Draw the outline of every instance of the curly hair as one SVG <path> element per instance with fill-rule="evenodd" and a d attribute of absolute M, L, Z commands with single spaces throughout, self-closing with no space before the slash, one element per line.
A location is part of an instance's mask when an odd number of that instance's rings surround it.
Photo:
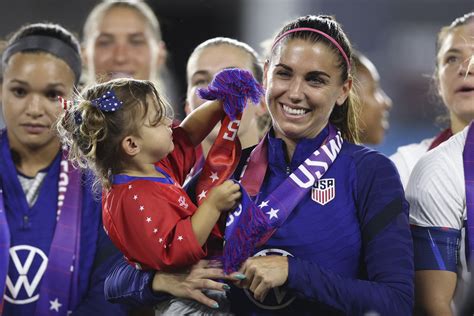
<path fill-rule="evenodd" d="M 160 96 L 154 84 L 149 80 L 117 79 L 101 84 L 95 85 L 85 91 L 80 101 L 76 101 L 77 104 L 65 111 L 59 118 L 55 125 L 62 143 L 69 148 L 69 158 L 73 163 L 82 168 L 89 168 L 95 173 L 96 177 L 93 188 L 98 189 L 100 184 L 105 189 L 111 188 L 112 176 L 121 172 L 124 167 L 124 152 L 121 145 L 122 140 L 128 135 L 139 136 L 139 131 L 147 117 L 150 106 L 156 110 L 156 117 L 148 124 L 155 126 L 165 119 L 173 116 L 172 110 L 168 103 Z M 94 105 L 93 100 L 99 98 L 109 91 L 113 91 L 118 99 L 123 103 L 117 111 L 111 112 L 105 112 Z"/>

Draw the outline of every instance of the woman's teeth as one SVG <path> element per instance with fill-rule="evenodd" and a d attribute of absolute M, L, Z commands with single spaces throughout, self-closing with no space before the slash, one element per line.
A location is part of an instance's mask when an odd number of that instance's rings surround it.
<path fill-rule="evenodd" d="M 306 110 L 302 109 L 295 109 L 285 105 L 283 105 L 283 110 L 287 113 L 293 115 L 304 115 L 306 112 Z"/>

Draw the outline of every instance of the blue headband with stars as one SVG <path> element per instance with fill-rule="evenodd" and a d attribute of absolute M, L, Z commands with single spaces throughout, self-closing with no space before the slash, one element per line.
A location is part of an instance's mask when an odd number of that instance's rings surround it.
<path fill-rule="evenodd" d="M 98 98 L 94 99 L 91 101 L 92 105 L 104 112 L 114 112 L 120 108 L 123 104 L 123 102 L 119 100 L 116 96 L 114 91 L 112 90 L 108 90 L 105 94 Z"/>

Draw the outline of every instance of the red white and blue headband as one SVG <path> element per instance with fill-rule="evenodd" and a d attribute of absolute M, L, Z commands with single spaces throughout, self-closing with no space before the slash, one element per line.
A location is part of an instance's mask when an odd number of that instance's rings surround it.
<path fill-rule="evenodd" d="M 330 41 L 340 52 L 342 56 L 346 62 L 348 69 L 348 73 L 350 73 L 351 67 L 351 65 L 350 60 L 345 52 L 339 43 L 333 38 L 329 35 L 319 30 L 311 28 L 305 27 L 299 27 L 285 32 L 276 38 L 271 48 L 272 52 L 275 47 L 283 38 L 292 33 L 304 31 L 307 31 L 315 33 L 321 35 Z"/>

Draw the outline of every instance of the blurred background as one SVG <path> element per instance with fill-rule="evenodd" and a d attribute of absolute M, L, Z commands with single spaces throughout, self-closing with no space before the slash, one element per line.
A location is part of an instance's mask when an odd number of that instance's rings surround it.
<path fill-rule="evenodd" d="M 380 73 L 382 87 L 393 100 L 393 107 L 390 118 L 390 128 L 383 143 L 375 148 L 388 155 L 393 153 L 398 146 L 433 136 L 441 127 L 435 123 L 435 117 L 443 112 L 443 107 L 435 95 L 431 79 L 435 61 L 435 46 L 436 36 L 441 26 L 448 24 L 457 17 L 474 9 L 474 0 L 258 0 L 156 0 L 146 2 L 153 8 L 160 21 L 164 40 L 169 51 L 168 66 L 171 77 L 166 79 L 173 80 L 174 94 L 172 101 L 178 117 L 182 118 L 186 84 L 185 79 L 186 59 L 197 44 L 209 38 L 219 36 L 231 37 L 246 42 L 263 54 L 262 41 L 272 37 L 275 31 L 286 21 L 301 15 L 314 14 L 334 15 L 342 25 L 355 47 L 371 59 Z M 61 24 L 82 37 L 82 25 L 89 11 L 99 1 L 93 0 L 68 1 L 62 0 L 1 0 L 0 5 L 0 38 L 2 39 L 25 23 L 48 21 Z"/>

